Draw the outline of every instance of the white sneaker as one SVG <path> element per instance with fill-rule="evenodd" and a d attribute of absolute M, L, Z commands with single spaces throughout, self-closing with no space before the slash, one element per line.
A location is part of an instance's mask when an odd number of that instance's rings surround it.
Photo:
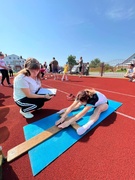
<path fill-rule="evenodd" d="M 8 86 L 14 86 L 12 84 L 8 84 Z"/>
<path fill-rule="evenodd" d="M 35 116 L 29 112 L 23 113 L 25 112 L 22 112 L 21 108 L 20 110 L 20 114 L 21 114 L 26 118 L 33 118 Z"/>
<path fill-rule="evenodd" d="M 134 80 L 131 81 L 134 82 L 135 82 L 135 78 Z"/>
<path fill-rule="evenodd" d="M 42 108 L 43 107 L 39 108 L 36 110 L 41 110 Z"/>

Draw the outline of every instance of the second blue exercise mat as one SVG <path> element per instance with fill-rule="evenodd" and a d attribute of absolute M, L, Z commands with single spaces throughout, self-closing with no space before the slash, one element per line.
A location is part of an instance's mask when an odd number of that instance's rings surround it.
<path fill-rule="evenodd" d="M 77 135 L 76 131 L 70 126 L 69 127 L 62 130 L 53 136 L 43 142 L 30 150 L 29 152 L 29 156 L 33 175 L 35 176 L 37 174 L 47 166 L 64 152 L 80 139 L 83 135 L 81 136 Z M 55 113 L 56 114 L 51 115 L 31 124 L 24 126 L 24 131 L 25 139 L 27 140 L 35 136 L 53 126 L 54 126 L 55 122 L 60 118 L 59 114 Z M 122 105 L 122 103 L 110 100 L 109 101 L 109 107 L 107 111 L 102 113 L 99 119 L 85 134 L 87 133 L 102 121 L 113 112 Z M 82 119 L 77 122 L 80 126 L 84 124 L 88 121 L 90 117 L 93 112 L 92 108 Z M 69 115 L 73 115 L 78 113 L 82 108 L 78 110 L 74 111 Z"/>

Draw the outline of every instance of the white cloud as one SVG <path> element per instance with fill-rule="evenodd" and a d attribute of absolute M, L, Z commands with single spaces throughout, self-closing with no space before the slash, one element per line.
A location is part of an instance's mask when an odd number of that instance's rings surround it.
<path fill-rule="evenodd" d="M 127 20 L 132 19 L 135 17 L 135 12 L 134 8 L 128 8 L 130 9 L 122 8 L 114 8 L 116 9 L 112 9 L 106 13 L 107 16 L 112 19 L 117 20 L 122 20 L 129 19 Z"/>

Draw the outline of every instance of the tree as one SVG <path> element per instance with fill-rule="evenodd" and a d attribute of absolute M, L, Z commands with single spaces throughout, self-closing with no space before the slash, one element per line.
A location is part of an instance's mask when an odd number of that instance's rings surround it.
<path fill-rule="evenodd" d="M 71 67 L 77 64 L 76 61 L 76 56 L 71 55 L 69 56 L 68 56 L 67 60 L 68 58 L 68 62 Z"/>
<path fill-rule="evenodd" d="M 94 68 L 99 67 L 101 63 L 100 59 L 97 58 L 95 59 L 90 62 L 90 66 Z"/>
<path fill-rule="evenodd" d="M 105 71 L 109 71 L 113 72 L 113 68 L 114 70 L 113 66 L 109 65 L 110 64 L 105 64 Z"/>

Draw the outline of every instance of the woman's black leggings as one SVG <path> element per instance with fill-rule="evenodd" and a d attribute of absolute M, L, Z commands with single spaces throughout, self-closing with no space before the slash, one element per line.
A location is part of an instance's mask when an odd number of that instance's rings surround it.
<path fill-rule="evenodd" d="M 1 83 L 2 85 L 6 77 L 6 79 L 7 83 L 10 84 L 8 72 L 8 70 L 4 69 L 2 69 L 0 70 L 2 75 Z"/>
<path fill-rule="evenodd" d="M 50 100 L 51 99 L 39 98 L 29 98 L 25 97 L 17 101 L 14 102 L 20 107 L 21 107 L 21 109 L 25 114 L 25 112 L 29 112 L 40 108 L 43 106 L 46 101 Z"/>

